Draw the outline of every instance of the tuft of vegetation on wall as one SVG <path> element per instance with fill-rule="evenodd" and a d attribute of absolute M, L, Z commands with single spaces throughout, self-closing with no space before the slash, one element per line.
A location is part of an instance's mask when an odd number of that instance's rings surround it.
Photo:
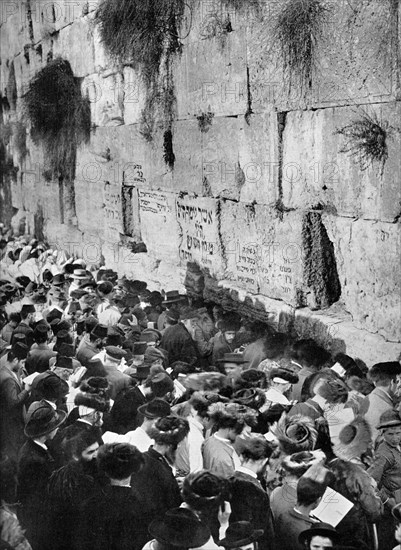
<path fill-rule="evenodd" d="M 313 75 L 317 67 L 317 53 L 320 41 L 324 40 L 324 30 L 330 11 L 322 0 L 285 0 L 273 26 L 272 39 L 273 48 L 277 48 L 289 90 L 298 87 L 304 94 L 311 87 Z"/>
<path fill-rule="evenodd" d="M 396 130 L 386 122 L 382 124 L 375 114 L 371 116 L 366 112 L 359 118 L 354 120 L 349 124 L 341 128 L 336 129 L 335 133 L 344 136 L 345 140 L 344 146 L 340 150 L 341 153 L 349 153 L 352 158 L 358 162 L 361 170 L 364 171 L 370 166 L 376 163 L 380 166 L 380 173 L 383 174 L 386 161 L 388 157 L 387 139 L 390 134 Z"/>
<path fill-rule="evenodd" d="M 172 132 L 173 121 L 175 117 L 175 94 L 172 73 L 172 65 L 174 57 L 180 54 L 182 46 L 180 38 L 180 31 L 186 6 L 185 0 L 103 0 L 96 13 L 95 20 L 99 26 L 101 39 L 108 53 L 115 62 L 122 65 L 130 65 L 139 72 L 145 84 L 146 92 L 145 106 L 142 114 L 141 133 L 146 141 L 152 141 L 155 125 L 159 125 L 163 132 Z"/>
<path fill-rule="evenodd" d="M 42 144 L 44 150 L 46 162 L 45 171 L 50 179 L 60 179 L 72 182 L 75 177 L 77 148 L 80 143 L 89 141 L 91 122 L 89 100 L 82 96 L 79 79 L 75 78 L 69 62 L 61 58 L 56 58 L 39 71 L 30 82 L 27 92 L 24 97 L 24 107 L 31 124 L 31 135 L 34 142 Z"/>
<path fill-rule="evenodd" d="M 214 113 L 209 111 L 208 112 L 204 112 L 197 116 L 198 124 L 199 128 L 202 133 L 205 133 L 209 131 L 211 124 L 212 126 L 212 121 L 214 117 Z"/>

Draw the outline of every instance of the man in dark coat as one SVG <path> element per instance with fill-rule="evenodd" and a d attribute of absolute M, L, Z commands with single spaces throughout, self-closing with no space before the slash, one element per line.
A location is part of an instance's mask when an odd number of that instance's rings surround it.
<path fill-rule="evenodd" d="M 87 367 L 88 362 L 102 349 L 104 344 L 107 337 L 107 328 L 105 325 L 97 324 L 93 329 L 89 336 L 89 341 L 82 341 L 75 358 L 84 366 Z"/>
<path fill-rule="evenodd" d="M 34 341 L 34 332 L 30 325 L 31 322 L 33 322 L 35 313 L 35 306 L 32 304 L 23 304 L 20 314 L 21 316 L 21 321 L 14 330 L 12 334 L 11 343 L 14 344 L 16 335 L 19 334 L 24 335 L 26 344 L 30 349 Z"/>
<path fill-rule="evenodd" d="M 192 318 L 191 315 L 197 316 L 195 313 L 191 314 L 189 310 L 182 313 L 181 320 L 187 323 L 180 322 L 180 314 L 175 310 L 168 310 L 166 314 L 166 329 L 160 343 L 160 347 L 168 352 L 169 364 L 179 361 L 184 361 L 193 367 L 198 366 L 199 360 L 199 353 L 196 345 L 188 330 Z"/>
<path fill-rule="evenodd" d="M 154 518 L 162 515 L 169 509 L 180 506 L 182 500 L 179 487 L 172 470 L 171 464 L 174 459 L 174 455 L 179 442 L 185 438 L 189 431 L 189 425 L 186 419 L 173 416 L 158 419 L 149 435 L 156 442 L 148 451 L 143 454 L 145 461 L 144 467 L 132 479 L 132 488 L 146 499 L 146 505 L 148 514 L 144 522 L 148 526 Z"/>
<path fill-rule="evenodd" d="M 24 410 L 30 394 L 30 389 L 25 388 L 21 376 L 23 365 L 22 361 L 26 358 L 29 349 L 23 344 L 17 343 L 12 350 L 8 352 L 6 366 L 0 370 L 0 424 L 1 428 L 0 437 L 3 454 L 16 461 L 19 450 L 25 441 L 24 428 Z"/>
<path fill-rule="evenodd" d="M 273 518 L 270 506 L 269 498 L 257 477 L 265 468 L 274 449 L 269 444 L 264 437 L 254 437 L 246 439 L 240 440 L 238 451 L 240 455 L 241 462 L 241 466 L 237 468 L 234 474 L 229 480 L 229 491 L 231 495 L 230 503 L 231 507 L 230 524 L 239 521 L 249 521 L 255 529 L 260 529 L 265 532 L 259 543 L 260 550 L 274 550 L 274 537 Z"/>
<path fill-rule="evenodd" d="M 144 518 L 146 514 L 145 504 L 142 497 L 131 488 L 131 480 L 135 478 L 145 462 L 143 456 L 134 446 L 125 443 L 118 443 L 103 446 L 99 451 L 98 456 L 99 470 L 109 479 L 110 485 L 105 487 L 101 495 L 86 502 L 82 511 L 78 532 L 80 533 L 78 546 L 79 550 L 91 550 L 95 548 L 99 550 L 141 550 L 146 542 L 151 538 L 146 529 Z"/>
<path fill-rule="evenodd" d="M 48 335 L 49 325 L 40 322 L 35 328 L 33 335 L 34 340 L 37 346 L 30 350 L 26 362 L 25 366 L 28 374 L 31 374 L 35 372 L 44 372 L 49 369 L 49 359 L 57 356 L 57 352 L 50 350 L 50 349 L 47 343 L 48 339 Z"/>
<path fill-rule="evenodd" d="M 53 458 L 46 445 L 47 440 L 52 439 L 56 433 L 58 428 L 64 421 L 66 417 L 66 412 L 54 410 L 51 406 L 38 403 L 32 405 L 27 417 L 25 433 L 29 440 L 22 446 L 18 463 L 17 486 L 17 498 L 21 506 L 18 512 L 19 519 L 33 550 L 44 550 L 52 547 L 47 535 L 46 495 L 47 485 L 55 465 Z"/>

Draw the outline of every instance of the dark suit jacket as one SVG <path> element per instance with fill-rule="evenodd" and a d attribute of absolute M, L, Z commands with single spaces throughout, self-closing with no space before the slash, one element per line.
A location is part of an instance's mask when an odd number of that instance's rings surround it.
<path fill-rule="evenodd" d="M 144 518 L 146 512 L 142 498 L 129 487 L 109 486 L 99 497 L 88 500 L 83 508 L 79 528 L 80 535 L 77 547 L 81 550 L 142 550 L 144 544 L 152 538 L 146 530 Z"/>
<path fill-rule="evenodd" d="M 182 501 L 179 487 L 170 466 L 162 455 L 151 448 L 144 453 L 145 463 L 142 469 L 138 473 L 133 475 L 131 481 L 132 488 L 140 494 L 145 500 L 145 506 L 148 514 L 144 521 L 147 527 L 154 518 L 163 516 L 166 511 L 172 508 L 179 507 Z"/>
<path fill-rule="evenodd" d="M 54 468 L 54 461 L 50 453 L 30 439 L 23 446 L 21 450 L 18 463 L 17 486 L 17 498 L 21 505 L 18 515 L 23 528 L 26 528 L 26 535 L 34 550 L 47 548 L 47 524 L 46 505 L 47 485 Z"/>
<path fill-rule="evenodd" d="M 229 519 L 230 523 L 241 521 L 249 521 L 252 525 L 254 529 L 264 529 L 264 536 L 259 542 L 259 548 L 262 550 L 273 550 L 274 532 L 273 523 L 273 519 L 268 495 L 263 489 L 259 481 L 251 476 L 243 472 L 236 472 L 229 480 L 229 488 L 231 496 L 230 502 L 232 511 Z"/>
<path fill-rule="evenodd" d="M 26 439 L 24 435 L 24 404 L 28 401 L 29 394 L 22 386 L 10 370 L 5 366 L 0 372 L 0 425 L 1 429 L 0 436 L 2 451 L 7 454 L 12 458 L 16 459 L 19 451 Z"/>
<path fill-rule="evenodd" d="M 111 399 L 115 400 L 118 394 L 123 390 L 131 386 L 133 382 L 131 377 L 119 371 L 115 366 L 110 365 L 104 364 L 104 368 L 106 372 L 106 377 L 109 383 L 109 389 L 108 391 Z"/>
<path fill-rule="evenodd" d="M 199 353 L 195 343 L 188 331 L 182 323 L 177 323 L 179 324 L 167 328 L 164 333 L 160 343 L 160 347 L 168 352 L 169 364 L 171 364 L 177 361 L 183 361 L 188 363 L 192 366 L 198 365 L 199 359 Z"/>

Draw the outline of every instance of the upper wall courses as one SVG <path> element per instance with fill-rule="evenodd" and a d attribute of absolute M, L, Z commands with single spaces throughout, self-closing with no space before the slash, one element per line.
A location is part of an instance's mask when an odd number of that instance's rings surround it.
<path fill-rule="evenodd" d="M 395 130 L 387 132 L 386 143 L 388 150 L 388 157 L 381 176 L 381 163 L 375 162 L 365 170 L 361 170 L 358 159 L 340 151 L 346 142 L 344 136 L 334 133 L 339 129 L 362 117 L 367 113 L 371 116 L 376 116 L 383 128 L 396 124 L 396 120 L 401 120 L 401 105 L 387 104 L 378 104 L 361 108 L 332 108 L 314 111 L 288 112 L 283 140 L 283 201 L 286 207 L 293 208 L 330 207 L 341 216 L 356 217 L 392 222 L 401 212 L 401 190 L 400 186 L 401 172 L 401 134 Z"/>

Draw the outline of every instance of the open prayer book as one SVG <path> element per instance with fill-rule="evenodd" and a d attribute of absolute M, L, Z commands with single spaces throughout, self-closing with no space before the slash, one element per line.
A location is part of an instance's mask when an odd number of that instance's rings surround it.
<path fill-rule="evenodd" d="M 329 487 L 328 487 L 325 492 L 320 503 L 317 508 L 313 510 L 310 514 L 311 517 L 317 519 L 322 522 L 324 522 L 336 527 L 351 509 L 355 505 L 339 493 Z"/>

